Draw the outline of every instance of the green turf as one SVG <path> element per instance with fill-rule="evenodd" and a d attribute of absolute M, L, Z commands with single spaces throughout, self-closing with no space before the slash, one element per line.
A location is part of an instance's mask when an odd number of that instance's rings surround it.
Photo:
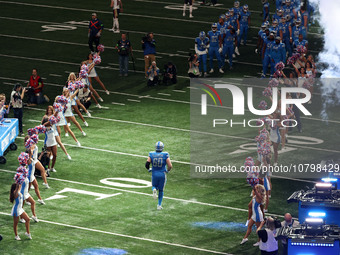
<path fill-rule="evenodd" d="M 56 170 L 49 182 L 51 189 L 47 190 L 42 186 L 42 180 L 38 177 L 42 198 L 49 198 L 65 188 L 71 188 L 106 194 L 123 193 L 117 196 L 100 200 L 88 195 L 65 193 L 67 198 L 46 201 L 46 206 L 37 205 L 37 216 L 43 220 L 170 243 L 165 244 L 79 229 L 42 222 L 31 224 L 32 241 L 27 241 L 23 235 L 24 227 L 21 223 L 18 230 L 23 242 L 14 241 L 11 216 L 0 214 L 0 234 L 5 238 L 0 243 L 0 254 L 77 254 L 84 248 L 102 247 L 124 249 L 130 254 L 210 254 L 193 248 L 236 254 L 258 254 L 258 249 L 251 246 L 256 240 L 255 234 L 251 235 L 250 242 L 242 246 L 238 245 L 244 234 L 243 230 L 227 230 L 211 229 L 192 226 L 197 222 L 228 222 L 241 225 L 246 222 L 250 188 L 244 179 L 192 179 L 190 172 L 190 139 L 190 82 L 187 78 L 187 55 L 194 47 L 194 39 L 201 30 L 209 31 L 211 23 L 234 2 L 230 0 L 223 2 L 225 9 L 203 7 L 194 11 L 194 21 L 182 17 L 181 11 L 168 10 L 163 7 L 168 4 L 124 1 L 124 13 L 120 18 L 121 30 L 137 31 L 128 33 L 135 52 L 136 74 L 132 70 L 127 78 L 118 77 L 118 54 L 112 49 L 120 36 L 106 30 L 103 34 L 102 43 L 107 47 L 102 56 L 103 62 L 97 69 L 102 81 L 112 93 L 108 96 L 99 90 L 107 110 L 91 107 L 93 118 L 86 118 L 90 127 L 83 127 L 88 137 L 84 137 L 72 124 L 72 129 L 84 148 L 78 148 L 70 137 L 60 136 L 73 160 L 69 161 L 59 148 Z M 111 28 L 112 16 L 108 1 L 72 1 L 60 0 L 52 3 L 41 0 L 21 0 L 20 3 L 68 7 L 76 10 L 48 8 L 1 2 L 2 17 L 7 17 L 12 19 L 1 18 L 2 25 L 0 54 L 3 63 L 0 77 L 1 91 L 9 95 L 14 83 L 18 81 L 24 84 L 29 78 L 32 68 L 37 67 L 46 84 L 45 93 L 52 99 L 60 93 L 70 71 L 76 72 L 88 53 L 86 25 L 76 24 L 77 30 L 67 31 L 41 32 L 43 25 L 64 23 L 70 21 L 87 21 L 93 9 L 97 11 L 106 28 Z M 156 211 L 156 202 L 151 198 L 151 188 L 126 188 L 115 190 L 99 181 L 105 178 L 135 178 L 149 181 L 151 177 L 144 167 L 146 158 L 157 140 L 163 140 L 174 164 L 174 169 L 168 176 L 165 194 L 163 211 Z M 153 31 L 157 40 L 158 66 L 162 67 L 168 60 L 175 63 L 181 76 L 175 86 L 147 88 L 143 73 L 144 65 L 140 42 L 143 32 Z M 271 213 L 281 215 L 289 210 L 297 218 L 297 204 L 286 204 L 285 200 L 296 190 L 312 184 L 273 178 L 273 191 L 269 209 Z M 254 52 L 258 28 L 252 28 L 248 36 L 250 47 L 240 47 L 241 54 L 236 61 L 248 63 L 241 64 L 236 62 L 234 71 L 226 71 L 223 77 L 235 77 L 242 78 L 246 75 L 257 76 L 261 69 L 259 57 Z M 10 213 L 11 205 L 8 201 L 8 194 L 14 171 L 18 167 L 17 156 L 23 149 L 23 140 L 17 138 L 18 151 L 6 154 L 7 163 L 0 168 L 11 172 L 0 171 L 0 213 Z M 325 139 L 325 143 L 313 147 L 337 150 L 337 143 L 331 138 L 335 135 L 325 130 L 336 130 L 338 123 L 329 123 L 327 129 L 316 130 L 320 123 L 314 120 L 304 120 L 305 129 L 303 135 Z M 24 111 L 25 129 L 35 126 L 44 114 L 46 104 L 33 109 L 27 107 Z M 313 150 L 299 148 L 295 153 L 289 153 L 281 160 L 286 164 L 300 160 L 314 163 Z M 223 157 L 248 141 L 230 138 L 221 140 L 227 145 L 223 149 Z M 248 153 L 228 156 L 230 163 L 240 166 L 247 156 L 255 156 L 255 150 Z M 229 134 L 252 139 L 257 133 L 249 130 L 233 129 Z M 314 118 L 320 118 L 321 99 L 317 95 L 311 108 Z M 309 38 L 312 50 L 320 50 L 322 42 L 314 33 Z M 258 13 L 252 13 L 252 26 L 260 27 L 261 19 Z M 330 158 L 339 154 L 316 151 L 319 157 Z M 330 119 L 340 121 L 336 109 L 330 109 Z M 261 4 L 249 3 L 250 10 L 261 10 Z M 190 248 L 174 246 L 170 244 L 183 244 Z M 256 88 L 256 95 L 259 99 L 261 90 Z M 182 4 L 182 0 L 171 0 L 178 4 Z M 140 100 L 139 104 L 126 99 Z M 162 17 L 155 20 L 146 16 Z M 115 105 L 110 102 L 122 103 L 126 105 Z M 174 92 L 173 89 L 181 90 L 185 93 Z M 49 75 L 58 73 L 59 77 Z M 99 85 L 95 83 L 94 87 L 99 89 Z M 32 196 L 36 199 L 36 195 L 31 191 Z M 170 36 L 179 36 L 184 38 L 175 38 Z M 222 77 L 216 73 L 213 77 Z M 31 214 L 26 205 L 25 210 Z M 167 96 L 158 93 L 172 94 Z"/>

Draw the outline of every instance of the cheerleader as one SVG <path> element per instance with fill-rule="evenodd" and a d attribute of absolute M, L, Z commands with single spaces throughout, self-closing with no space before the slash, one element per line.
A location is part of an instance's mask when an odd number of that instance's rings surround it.
<path fill-rule="evenodd" d="M 252 227 L 254 224 L 258 227 L 260 226 L 261 222 L 265 221 L 263 220 L 265 215 L 263 211 L 263 204 L 265 203 L 266 199 L 265 189 L 263 185 L 259 184 L 257 184 L 254 188 L 254 196 L 248 205 L 248 215 L 247 226 L 248 226 L 246 234 L 240 244 L 243 244 L 248 241 L 248 237 L 252 231 Z M 258 246 L 259 242 L 258 242 L 254 244 L 254 246 Z"/>
<path fill-rule="evenodd" d="M 15 240 L 20 241 L 21 239 L 18 234 L 17 229 L 18 224 L 19 220 L 19 216 L 23 218 L 25 221 L 26 232 L 25 235 L 30 239 L 32 239 L 32 237 L 29 230 L 30 224 L 30 220 L 26 212 L 24 211 L 23 206 L 23 195 L 19 192 L 21 188 L 20 184 L 15 183 L 11 185 L 10 196 L 10 202 L 15 204 L 13 204 L 13 206 L 11 214 L 13 217 L 14 222 L 13 227 L 15 236 Z"/>
<path fill-rule="evenodd" d="M 65 96 L 66 97 L 68 101 L 66 105 L 66 109 L 64 113 L 64 115 L 68 124 L 71 120 L 77 127 L 81 132 L 84 135 L 82 136 L 86 136 L 86 133 L 84 132 L 79 124 L 75 118 L 72 112 L 71 103 L 74 98 L 75 97 L 77 93 L 73 93 L 71 96 L 70 93 L 68 89 L 64 89 L 63 92 L 63 96 Z M 66 126 L 68 127 L 68 125 L 66 125 L 65 127 L 64 125 L 65 135 L 68 136 L 68 132 Z"/>
<path fill-rule="evenodd" d="M 32 184 L 33 184 L 35 192 L 38 198 L 38 202 L 43 205 L 45 205 L 45 203 L 41 197 L 39 189 L 39 186 L 34 174 L 35 174 L 35 168 L 37 164 L 38 160 L 38 155 L 37 157 L 38 152 L 38 148 L 31 137 L 30 136 L 26 136 L 24 140 L 24 145 L 26 149 L 26 152 L 31 158 L 30 164 L 28 166 L 28 176 L 29 186 L 28 190 L 30 190 Z M 44 167 L 40 164 L 41 168 L 39 168 L 42 178 L 44 175 L 46 181 L 46 174 Z M 43 184 L 47 187 L 45 188 L 50 188 L 47 182 Z M 41 171 L 42 167 L 43 171 Z"/>
<path fill-rule="evenodd" d="M 21 186 L 20 193 L 22 194 L 24 203 L 26 201 L 28 205 L 30 205 L 31 206 L 32 216 L 31 218 L 36 222 L 39 222 L 35 212 L 35 201 L 29 193 L 29 183 L 30 185 L 29 178 L 28 178 L 31 173 L 28 171 L 26 177 L 26 171 L 24 174 L 25 179 L 24 180 Z M 28 166 L 32 164 L 32 160 L 30 155 L 28 161 Z M 22 216 L 20 222 L 25 223 L 26 221 L 27 220 L 23 217 Z M 40 197 L 40 194 L 39 195 Z"/>
<path fill-rule="evenodd" d="M 48 189 L 50 188 L 48 184 L 46 176 L 47 176 L 46 171 L 45 173 L 45 168 L 43 167 L 41 163 L 38 159 L 38 148 L 37 144 L 35 144 L 33 152 L 33 162 L 35 169 L 39 170 L 40 172 L 40 174 L 43 180 L 43 185 Z M 25 142 L 27 141 L 30 136 L 26 136 L 25 138 Z"/>
<path fill-rule="evenodd" d="M 55 138 L 58 144 L 62 149 L 65 154 L 70 161 L 72 159 L 70 155 L 68 153 L 65 147 L 62 142 L 58 132 L 56 124 L 54 124 L 53 127 Z M 46 112 L 42 119 L 41 123 L 43 124 L 44 120 L 49 118 L 50 117 L 55 114 L 53 106 L 48 106 L 46 110 Z"/>
<path fill-rule="evenodd" d="M 92 82 L 92 78 L 94 78 L 105 91 L 105 92 L 108 96 L 110 93 L 106 88 L 105 86 L 100 79 L 97 73 L 96 72 L 94 65 L 95 64 L 93 60 L 94 60 L 93 55 L 90 53 L 87 58 L 87 65 L 89 69 L 89 73 L 88 77 L 90 85 L 90 89 L 91 88 L 93 83 Z M 95 94 L 102 103 L 103 101 L 103 99 L 99 96 L 97 92 L 94 92 Z M 100 52 L 99 52 L 95 54 L 98 54 L 99 56 Z"/>
<path fill-rule="evenodd" d="M 56 172 L 55 168 L 54 168 L 57 157 L 57 143 L 55 134 L 55 130 L 52 128 L 55 123 L 52 122 L 56 121 L 52 118 L 54 117 L 55 119 L 55 115 L 54 115 L 47 118 L 43 119 L 42 124 L 46 127 L 45 138 L 45 144 L 47 149 L 51 154 L 52 152 L 52 163 L 50 171 L 55 172 Z"/>
<path fill-rule="evenodd" d="M 273 114 L 272 116 L 272 120 L 270 126 L 270 140 L 272 143 L 273 148 L 274 152 L 274 165 L 275 167 L 278 163 L 278 148 L 281 142 L 281 136 L 280 132 L 281 122 L 282 116 L 281 118 L 280 110 L 277 109 Z M 280 121 L 278 121 L 274 119 L 278 119 Z"/>
<path fill-rule="evenodd" d="M 65 108 L 64 107 L 60 107 L 62 108 L 58 110 L 57 115 L 60 120 L 56 123 L 57 131 L 60 138 L 61 132 L 61 131 L 60 127 L 63 126 L 65 131 L 65 132 L 69 133 L 74 140 L 80 148 L 81 145 L 68 125 L 66 119 L 64 115 Z M 73 95 L 75 96 L 77 94 L 78 90 L 78 88 Z M 57 111 L 57 109 L 54 110 Z"/>
<path fill-rule="evenodd" d="M 72 101 L 71 105 L 74 110 L 81 119 L 86 127 L 88 124 L 85 120 L 83 116 L 79 110 L 78 106 L 81 107 L 88 116 L 91 117 L 91 115 L 80 101 L 77 96 L 75 96 Z M 66 87 L 68 87 L 68 84 L 72 84 L 76 82 L 77 79 L 75 73 L 71 72 L 68 77 L 68 79 L 66 83 Z M 72 95 L 75 92 L 71 92 Z"/>
<path fill-rule="evenodd" d="M 89 81 L 88 77 L 84 78 L 81 79 L 81 80 L 86 86 L 87 84 L 91 92 L 91 97 L 94 101 L 96 106 L 97 107 L 101 109 L 102 108 L 100 104 L 98 102 L 95 96 L 94 96 L 95 94 L 98 98 L 100 97 L 96 90 L 93 87 Z M 80 70 L 83 65 L 84 65 L 88 66 L 88 73 L 90 73 L 94 66 L 94 63 L 90 65 L 87 65 L 87 61 L 82 61 L 81 63 Z"/>

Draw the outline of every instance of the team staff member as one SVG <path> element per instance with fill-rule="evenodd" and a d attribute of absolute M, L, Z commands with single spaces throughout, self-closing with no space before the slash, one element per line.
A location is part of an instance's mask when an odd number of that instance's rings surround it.
<path fill-rule="evenodd" d="M 172 168 L 171 159 L 170 161 L 169 153 L 165 152 L 163 152 L 164 146 L 164 144 L 160 141 L 156 143 L 155 147 L 155 151 L 149 153 L 149 156 L 145 165 L 146 169 L 150 171 L 149 169 L 151 163 L 152 167 L 151 171 L 152 173 L 152 184 L 153 198 L 157 200 L 157 190 L 159 191 L 158 194 L 158 201 L 157 210 L 163 210 L 162 205 L 161 207 L 164 192 L 164 188 L 166 183 L 166 173 L 170 171 Z"/>
<path fill-rule="evenodd" d="M 113 24 L 112 31 L 115 33 L 120 33 L 119 27 L 119 23 L 118 19 L 120 11 L 121 12 L 123 12 L 123 9 L 122 0 L 111 0 L 111 4 L 110 7 L 113 8 Z"/>
<path fill-rule="evenodd" d="M 115 48 L 117 49 L 119 57 L 119 64 L 120 72 L 120 76 L 128 76 L 128 67 L 129 53 L 133 54 L 132 53 L 132 48 L 131 44 L 129 40 L 127 40 L 126 35 L 125 33 L 122 33 L 121 38 L 117 43 Z"/>
<path fill-rule="evenodd" d="M 88 42 L 91 52 L 98 52 L 98 50 L 97 48 L 100 42 L 101 33 L 102 33 L 104 26 L 101 21 L 97 18 L 97 14 L 96 13 L 92 13 L 92 18 L 89 22 L 89 27 L 88 34 L 89 40 Z M 95 43 L 96 47 L 96 49 L 93 48 L 93 43 Z"/>
<path fill-rule="evenodd" d="M 144 51 L 145 69 L 145 77 L 148 78 L 147 72 L 148 72 L 149 67 L 153 61 L 156 61 L 155 54 L 156 56 L 156 41 L 154 40 L 154 36 L 153 32 L 149 32 L 144 38 L 143 36 L 141 43 L 142 43 L 142 47 Z"/>
<path fill-rule="evenodd" d="M 284 221 L 281 222 L 282 227 L 296 227 L 300 224 L 299 221 L 293 219 L 290 213 L 286 213 L 284 216 Z M 282 240 L 283 250 L 283 255 L 287 255 L 288 253 L 288 247 L 287 240 L 285 239 Z"/>
<path fill-rule="evenodd" d="M 14 114 L 14 118 L 17 118 L 19 122 L 19 135 L 24 135 L 22 127 L 23 109 L 23 103 L 22 101 L 24 97 L 25 92 L 27 91 L 26 88 L 22 88 L 21 84 L 16 84 L 13 89 L 12 94 L 11 92 L 11 97 L 10 101 L 13 109 Z"/>
<path fill-rule="evenodd" d="M 38 76 L 37 70 L 35 67 L 32 71 L 32 75 L 27 86 L 27 87 L 31 88 L 27 91 L 30 92 L 31 90 L 31 93 L 29 93 L 29 103 L 32 105 L 38 104 L 38 105 L 49 101 L 49 98 L 45 95 L 44 95 L 42 91 L 43 91 L 44 85 L 43 81 L 39 75 Z"/>

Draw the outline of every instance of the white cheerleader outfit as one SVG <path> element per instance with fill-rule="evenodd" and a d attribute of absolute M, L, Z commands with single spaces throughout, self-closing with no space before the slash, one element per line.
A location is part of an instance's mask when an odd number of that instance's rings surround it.
<path fill-rule="evenodd" d="M 97 77 L 98 76 L 95 70 L 95 67 L 93 67 L 88 75 L 88 77 L 92 77 L 90 78 L 94 77 Z M 88 67 L 90 67 L 90 65 L 94 62 L 87 64 Z"/>
<path fill-rule="evenodd" d="M 35 179 L 35 167 L 34 158 L 33 161 L 29 166 L 28 164 L 28 176 L 27 176 L 30 183 L 34 181 Z"/>
<path fill-rule="evenodd" d="M 66 99 L 68 100 L 68 103 L 66 105 L 66 109 L 64 113 L 65 118 L 66 117 L 70 117 L 74 116 L 72 112 L 71 101 L 71 99 L 70 98 Z"/>
<path fill-rule="evenodd" d="M 20 192 L 23 197 L 23 200 L 25 200 L 29 198 L 30 196 L 30 195 L 28 191 L 29 184 L 29 180 L 28 177 L 26 177 L 24 183 L 22 185 Z"/>
<path fill-rule="evenodd" d="M 11 214 L 11 216 L 19 217 L 21 214 L 25 212 L 23 208 L 23 196 L 19 191 L 18 193 L 18 197 L 13 201 L 15 202 L 12 209 Z"/>
<path fill-rule="evenodd" d="M 279 144 L 281 141 L 281 137 L 279 127 L 275 127 L 274 130 L 272 127 L 270 130 L 270 140 L 275 143 Z"/>
<path fill-rule="evenodd" d="M 262 222 L 264 220 L 262 211 L 260 207 L 261 204 L 256 201 L 255 197 L 254 195 L 252 202 L 252 215 L 251 219 L 255 222 Z"/>
<path fill-rule="evenodd" d="M 60 112 L 58 112 L 58 116 L 60 119 L 61 120 L 57 123 L 55 124 L 58 126 L 63 126 L 67 125 L 67 123 L 66 119 L 64 115 L 64 112 L 62 111 Z"/>
<path fill-rule="evenodd" d="M 57 142 L 56 141 L 54 132 L 55 132 L 53 128 L 48 129 L 48 127 L 45 134 L 45 144 L 47 147 L 51 147 L 57 145 Z"/>

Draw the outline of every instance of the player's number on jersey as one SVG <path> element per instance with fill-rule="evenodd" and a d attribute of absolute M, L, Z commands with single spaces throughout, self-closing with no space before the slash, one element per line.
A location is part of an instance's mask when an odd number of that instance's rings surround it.
<path fill-rule="evenodd" d="M 153 167 L 162 167 L 163 163 L 163 159 L 161 158 L 155 158 L 152 163 Z"/>

